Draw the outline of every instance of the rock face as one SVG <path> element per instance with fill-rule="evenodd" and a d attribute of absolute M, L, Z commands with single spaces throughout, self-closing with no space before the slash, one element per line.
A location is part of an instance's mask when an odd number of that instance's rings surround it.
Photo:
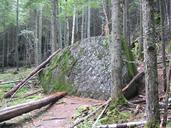
<path fill-rule="evenodd" d="M 81 42 L 77 43 L 72 46 L 68 48 L 66 48 L 62 51 L 52 60 L 50 65 L 44 69 L 40 76 L 41 83 L 43 87 L 46 92 L 50 92 L 56 90 L 66 90 L 70 91 L 74 90 L 74 94 L 86 97 L 89 97 L 99 99 L 107 99 L 110 95 L 111 83 L 112 85 L 111 78 L 111 70 L 110 57 L 109 46 L 110 40 L 106 38 L 102 37 L 93 37 L 90 39 L 86 39 Z M 123 83 L 123 88 L 125 84 L 126 85 L 136 73 L 136 68 L 134 64 L 130 63 L 128 63 L 128 61 L 132 61 L 132 55 L 128 48 L 125 49 L 125 46 L 128 46 L 123 44 L 124 42 L 122 43 L 123 51 L 123 56 L 124 60 L 129 60 L 126 62 L 124 62 L 122 71 Z M 136 90 L 132 90 L 132 91 L 130 95 L 134 95 Z"/>

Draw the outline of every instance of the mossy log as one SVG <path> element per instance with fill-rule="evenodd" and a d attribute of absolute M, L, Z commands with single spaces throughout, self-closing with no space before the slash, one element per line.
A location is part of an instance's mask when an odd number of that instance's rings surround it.
<path fill-rule="evenodd" d="M 10 107 L 0 111 L 0 122 L 2 122 L 13 118 L 21 115 L 25 113 L 27 113 L 36 109 L 38 109 L 47 105 L 51 103 L 53 103 L 67 95 L 67 93 L 65 92 L 59 92 L 61 93 L 56 93 L 45 98 L 40 100 L 28 103 L 26 103 L 12 107 Z"/>

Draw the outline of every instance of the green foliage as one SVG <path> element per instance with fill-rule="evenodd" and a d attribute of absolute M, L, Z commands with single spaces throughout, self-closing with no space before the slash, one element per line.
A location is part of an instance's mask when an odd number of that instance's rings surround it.
<path fill-rule="evenodd" d="M 33 101 L 39 99 L 40 99 L 44 96 L 40 95 L 42 94 L 30 96 L 25 98 L 20 98 L 22 97 L 29 92 L 30 92 L 30 89 L 28 87 L 24 87 L 22 88 L 17 92 L 15 96 L 17 98 L 12 98 L 9 102 L 8 100 L 7 106 L 13 106 L 19 104 L 28 102 Z M 6 84 L 2 86 L 0 86 L 0 99 L 3 99 L 4 94 L 11 89 L 14 85 L 15 84 Z M 0 107 L 1 106 L 3 106 L 3 102 L 1 102 L 3 100 L 0 100 Z"/>
<path fill-rule="evenodd" d="M 147 125 L 146 123 L 145 128 L 160 128 L 160 123 L 157 121 L 153 119 L 149 119 L 152 121 L 147 122 Z"/>
<path fill-rule="evenodd" d="M 126 56 L 126 62 L 125 62 L 127 65 L 128 71 L 128 75 L 132 77 L 137 73 L 136 66 L 134 63 L 131 63 L 135 60 L 132 52 L 129 48 L 128 45 L 128 44 L 124 38 L 122 36 L 121 39 L 121 44 L 123 55 Z"/>
<path fill-rule="evenodd" d="M 116 107 L 115 109 L 108 111 L 107 110 L 106 116 L 101 119 L 101 123 L 104 124 L 108 124 L 119 123 L 126 122 L 131 115 L 131 112 L 126 111 L 124 112 L 120 112 Z"/>
<path fill-rule="evenodd" d="M 78 128 L 92 128 L 92 126 L 94 122 L 92 121 L 86 121 L 88 120 L 85 121 L 78 126 Z"/>
<path fill-rule="evenodd" d="M 127 105 L 128 102 L 127 101 L 123 95 L 120 96 L 116 99 L 112 100 L 108 108 L 106 115 L 101 119 L 101 123 L 104 124 L 120 123 L 123 122 L 127 121 L 127 119 L 131 116 L 131 112 L 127 111 L 123 112 L 120 112 L 118 108 L 120 107 L 118 106 Z"/>
<path fill-rule="evenodd" d="M 131 50 L 133 54 L 137 61 L 138 60 L 142 59 L 142 53 L 140 45 L 140 43 L 138 42 L 133 43 L 135 44 L 135 47 Z"/>
<path fill-rule="evenodd" d="M 0 99 L 2 99 L 4 94 L 6 93 L 4 92 L 6 92 L 12 88 L 13 84 L 4 84 L 6 85 L 1 85 L 0 88 Z"/>
<path fill-rule="evenodd" d="M 68 76 L 72 68 L 76 61 L 74 57 L 71 54 L 71 52 L 69 48 L 68 48 L 56 55 L 52 60 L 49 66 L 40 74 L 40 78 L 41 84 L 43 88 L 46 93 L 49 93 L 56 90 L 61 91 L 65 91 L 72 92 L 72 83 L 68 80 Z"/>
<path fill-rule="evenodd" d="M 166 49 L 167 53 L 171 53 L 171 40 L 169 40 L 168 45 Z"/>
<path fill-rule="evenodd" d="M 90 106 L 85 105 L 81 106 L 77 108 L 75 113 L 74 116 L 75 117 L 81 117 L 86 114 L 86 115 L 92 111 L 96 110 L 97 108 L 93 106 Z M 86 120 L 78 125 L 78 128 L 92 128 L 92 126 L 94 122 L 90 119 L 91 120 Z"/>

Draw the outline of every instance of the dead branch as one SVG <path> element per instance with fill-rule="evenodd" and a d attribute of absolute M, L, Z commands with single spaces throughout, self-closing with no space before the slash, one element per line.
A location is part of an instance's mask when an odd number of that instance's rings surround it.
<path fill-rule="evenodd" d="M 41 71 L 39 70 L 42 70 L 50 61 L 60 50 L 60 49 L 55 52 L 50 56 L 42 63 L 38 66 L 31 72 L 29 76 L 24 79 L 15 86 L 8 92 L 4 95 L 4 98 L 9 98 L 21 87 L 29 80 L 33 77 L 33 76 L 39 74 L 37 73 Z"/>
<path fill-rule="evenodd" d="M 111 99 L 105 106 L 101 113 L 100 114 L 97 118 L 92 127 L 93 128 L 95 128 L 97 123 L 98 123 L 99 119 L 101 118 L 108 107 L 111 101 Z"/>
<path fill-rule="evenodd" d="M 93 116 L 95 114 L 102 108 L 111 102 L 111 97 L 110 99 L 106 101 L 103 105 L 99 106 L 98 108 L 88 115 L 79 120 L 70 127 L 71 128 L 73 128 L 78 125 L 82 122 Z"/>
<path fill-rule="evenodd" d="M 33 92 L 27 94 L 21 97 L 24 98 L 25 98 L 36 94 L 43 91 L 44 90 L 40 89 L 38 90 L 37 90 Z"/>
<path fill-rule="evenodd" d="M 145 103 L 147 101 L 144 99 L 137 99 L 139 100 L 134 100 L 130 101 L 130 103 L 137 104 L 141 103 Z M 165 99 L 165 96 L 161 96 L 160 98 L 159 96 L 159 101 L 163 100 L 164 97 Z"/>
<path fill-rule="evenodd" d="M 147 123 L 147 121 L 138 121 L 136 122 L 131 122 L 119 124 L 115 124 L 105 125 L 98 126 L 97 128 L 121 128 L 134 127 L 132 126 L 136 127 L 135 126 L 143 125 Z"/>
<path fill-rule="evenodd" d="M 12 107 L 10 107 L 0 111 L 0 122 L 2 122 L 13 118 L 21 115 L 25 113 L 27 113 L 36 109 L 38 109 L 51 103 L 53 103 L 67 95 L 67 93 L 65 92 L 59 92 L 61 93 L 56 93 L 45 98 L 40 100 L 28 103 L 26 103 Z"/>
<path fill-rule="evenodd" d="M 127 90 L 129 87 L 133 85 L 133 83 L 143 77 L 145 73 L 144 72 L 143 70 L 142 72 L 140 72 L 135 76 L 133 78 L 127 85 L 128 86 L 125 86 L 122 90 L 123 92 Z"/>

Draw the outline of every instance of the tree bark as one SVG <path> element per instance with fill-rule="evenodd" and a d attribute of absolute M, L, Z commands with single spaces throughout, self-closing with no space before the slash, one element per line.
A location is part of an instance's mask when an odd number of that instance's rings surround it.
<path fill-rule="evenodd" d="M 171 64 L 169 61 L 169 68 L 167 80 L 167 88 L 166 89 L 164 103 L 165 101 L 163 116 L 163 120 L 161 122 L 161 128 L 166 128 L 168 113 L 169 105 L 168 107 L 170 93 L 170 89 L 171 75 Z"/>
<path fill-rule="evenodd" d="M 140 0 L 140 41 L 139 45 L 140 49 L 139 47 L 140 57 L 142 57 L 143 47 L 143 25 L 142 24 L 143 20 L 143 16 L 142 12 L 143 14 L 142 9 L 142 1 L 144 0 Z"/>
<path fill-rule="evenodd" d="M 17 4 L 16 8 L 17 6 L 16 11 L 16 39 L 15 52 L 16 68 L 18 72 L 19 69 L 19 62 L 18 49 L 18 41 L 19 27 L 19 0 L 17 0 Z"/>
<path fill-rule="evenodd" d="M 73 20 L 72 24 L 73 22 L 72 27 L 72 31 L 71 44 L 72 46 L 74 44 L 75 34 L 75 26 L 76 12 L 76 8 L 74 4 L 73 16 Z"/>
<path fill-rule="evenodd" d="M 39 65 L 38 58 L 38 18 L 39 16 L 38 11 L 39 10 L 35 9 L 35 25 L 34 36 L 35 40 L 34 38 L 35 53 L 34 60 L 37 67 Z"/>
<path fill-rule="evenodd" d="M 119 18 L 120 14 L 119 15 L 120 9 L 119 10 L 120 0 L 112 0 L 112 44 L 110 46 L 111 59 L 112 71 L 112 80 L 111 95 L 112 99 L 116 99 L 121 96 L 122 92 L 121 90 L 122 78 L 121 80 L 122 76 L 122 72 L 121 74 L 122 68 L 122 61 L 121 50 L 120 33 L 120 22 Z"/>
<path fill-rule="evenodd" d="M 160 10 L 160 15 L 161 19 L 160 17 L 161 25 L 161 34 L 162 48 L 162 54 L 163 68 L 163 74 L 162 78 L 163 76 L 162 82 L 164 89 L 165 92 L 167 87 L 166 70 L 166 59 L 165 46 L 165 42 L 166 44 L 164 37 L 165 33 L 165 29 L 164 22 L 165 22 L 164 15 L 164 6 L 163 8 L 164 4 L 163 6 L 163 0 L 159 0 Z"/>
<path fill-rule="evenodd" d="M 57 39 L 58 35 L 57 34 L 57 18 L 56 20 L 57 16 L 57 9 L 56 4 L 57 6 L 57 0 L 51 0 L 51 9 L 52 7 L 51 11 L 52 15 L 51 13 L 51 49 L 52 53 L 54 52 L 58 49 L 57 42 L 58 44 Z"/>
<path fill-rule="evenodd" d="M 84 5 L 82 11 L 82 15 L 81 22 L 82 20 L 81 27 L 81 42 L 84 38 L 84 26 L 85 16 L 85 12 Z"/>
<path fill-rule="evenodd" d="M 88 23 L 87 30 L 87 38 L 90 38 L 90 34 L 91 30 L 90 32 L 91 28 L 91 13 L 90 0 L 88 0 L 89 4 L 88 5 L 88 21 L 87 25 Z"/>
<path fill-rule="evenodd" d="M 38 63 L 39 65 L 42 61 L 42 28 L 43 24 L 42 26 L 43 20 L 43 8 L 41 4 L 39 12 L 39 29 L 37 30 L 39 30 L 38 34 L 39 32 L 38 37 Z"/>
<path fill-rule="evenodd" d="M 154 7 L 153 9 L 154 4 L 154 0 L 144 0 L 142 1 L 143 19 L 143 29 L 144 45 L 144 49 L 145 73 L 145 80 L 146 98 L 146 105 L 147 119 L 148 123 L 147 124 L 148 128 L 153 128 L 153 126 L 151 126 L 160 122 L 159 103 L 158 91 L 158 87 L 157 62 L 156 49 L 154 33 L 155 33 L 154 22 Z"/>
<path fill-rule="evenodd" d="M 53 103 L 67 95 L 67 93 L 65 92 L 60 92 L 62 93 L 57 93 L 52 95 L 40 100 L 32 102 L 19 105 L 12 107 L 10 107 L 0 111 L 0 122 L 2 122 L 13 118 L 21 115 L 25 113 L 27 113 L 36 109 L 40 109 L 40 108 L 45 106 L 51 103 Z"/>
<path fill-rule="evenodd" d="M 128 44 L 129 47 L 130 45 L 130 41 L 129 37 L 130 39 L 129 32 L 129 0 L 124 0 L 123 16 L 123 33 L 124 37 L 126 40 Z"/>

